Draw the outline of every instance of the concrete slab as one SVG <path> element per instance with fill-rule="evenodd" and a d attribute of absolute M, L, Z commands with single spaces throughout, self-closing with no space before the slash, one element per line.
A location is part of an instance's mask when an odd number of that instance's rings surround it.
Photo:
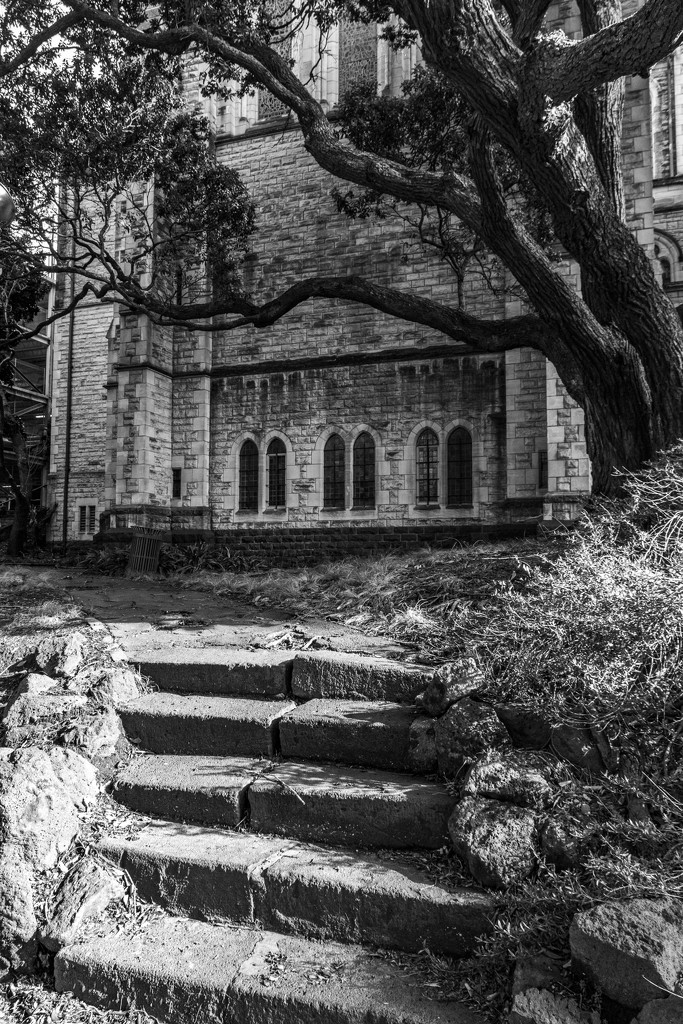
<path fill-rule="evenodd" d="M 433 989 L 425 989 L 387 961 L 357 947 L 331 943 L 322 944 L 297 937 L 165 917 L 63 949 L 55 959 L 55 982 L 57 991 L 72 991 L 76 997 L 104 1008 L 141 1009 L 166 1024 L 195 1024 L 199 1021 L 226 1024 L 359 1024 L 370 1021 L 374 1024 L 482 1024 L 479 1016 L 456 1002 L 433 1002 Z"/>
<path fill-rule="evenodd" d="M 491 931 L 494 905 L 489 895 L 473 888 L 449 892 L 433 884 L 428 877 L 398 860 L 388 863 L 370 855 L 362 857 L 348 851 L 320 848 L 289 840 L 158 821 L 141 831 L 134 839 L 112 838 L 101 840 L 99 849 L 130 873 L 143 899 L 159 903 L 167 909 L 202 919 L 221 918 L 319 938 L 368 943 L 413 951 L 425 944 L 433 951 L 462 957 L 470 952 L 477 936 Z"/>
<path fill-rule="evenodd" d="M 425 688 L 427 680 L 424 672 L 386 659 L 339 652 L 300 652 L 295 655 L 292 672 L 291 687 L 293 696 L 309 698 L 339 698 L 353 700 L 383 700 L 397 702 L 412 703 L 415 696 Z"/>
<path fill-rule="evenodd" d="M 113 788 L 113 796 L 119 802 L 139 812 L 165 818 L 211 823 L 228 827 L 236 827 L 247 816 L 247 791 L 250 783 L 267 763 L 247 758 L 226 758 L 203 756 L 152 755 L 135 759 L 118 775 Z"/>
<path fill-rule="evenodd" d="M 199 754 L 230 756 L 273 756 L 278 750 L 277 723 L 280 717 L 297 706 L 289 700 L 271 701 L 219 696 L 189 696 L 161 693 L 150 693 L 118 709 L 128 738 L 143 749 L 158 753 Z"/>
<path fill-rule="evenodd" d="M 226 648 L 169 647 L 159 650 L 150 649 L 150 645 L 142 644 L 127 650 L 128 659 L 139 664 L 141 673 L 150 677 L 161 690 L 188 694 L 195 693 L 254 696 L 267 696 L 286 694 L 293 663 L 293 651 L 249 651 Z"/>
<path fill-rule="evenodd" d="M 417 715 L 415 706 L 381 701 L 374 702 L 322 699 L 313 699 L 284 715 L 279 723 L 280 749 L 284 757 L 364 765 L 401 771 L 412 771 L 410 753 L 410 728 Z"/>
<path fill-rule="evenodd" d="M 406 848 L 438 848 L 448 842 L 447 822 L 456 802 L 442 785 L 421 780 L 411 776 L 378 771 L 367 772 L 321 765 L 282 763 L 249 786 L 250 827 L 257 831 L 291 836 L 308 841 L 351 846 Z"/>

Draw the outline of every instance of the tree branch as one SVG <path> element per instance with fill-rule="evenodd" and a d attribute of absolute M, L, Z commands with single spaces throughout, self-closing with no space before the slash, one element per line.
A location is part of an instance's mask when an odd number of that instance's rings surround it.
<path fill-rule="evenodd" d="M 34 36 L 26 46 L 10 61 L 4 64 L 0 64 L 0 77 L 4 77 L 12 73 L 35 56 L 42 45 L 50 39 L 60 35 L 68 28 L 85 20 L 84 15 L 74 10 L 56 21 Z"/>
<path fill-rule="evenodd" d="M 683 4 L 678 0 L 647 0 L 643 7 L 630 17 L 609 25 L 582 40 L 558 47 L 556 39 L 548 42 L 543 71 L 543 88 L 556 104 L 569 100 L 577 95 L 629 74 L 646 75 L 650 67 L 673 51 L 683 38 Z"/>

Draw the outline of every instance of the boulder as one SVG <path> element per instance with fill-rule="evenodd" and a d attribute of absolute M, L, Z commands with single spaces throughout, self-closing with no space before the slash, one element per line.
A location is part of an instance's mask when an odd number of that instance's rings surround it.
<path fill-rule="evenodd" d="M 68 793 L 74 804 L 79 811 L 86 811 L 93 807 L 97 801 L 100 790 L 96 769 L 85 757 L 73 750 L 60 747 L 52 747 L 47 753 L 56 776 Z"/>
<path fill-rule="evenodd" d="M 549 745 L 551 737 L 551 726 L 542 713 L 509 705 L 496 706 L 496 713 L 505 727 L 514 745 L 520 749 L 541 750 Z"/>
<path fill-rule="evenodd" d="M 21 851 L 18 847 L 10 843 L 4 845 L 0 853 L 0 980 L 11 971 L 31 971 L 37 953 L 36 931 L 37 925 L 33 902 L 31 872 Z"/>
<path fill-rule="evenodd" d="M 551 737 L 551 747 L 558 757 L 568 762 L 578 769 L 595 774 L 599 774 L 607 770 L 610 764 L 610 748 L 606 736 L 594 729 L 573 727 L 565 724 L 553 726 Z"/>
<path fill-rule="evenodd" d="M 435 724 L 436 747 L 439 771 L 446 774 L 455 775 L 465 763 L 474 759 L 485 749 L 504 741 L 505 731 L 497 716 L 491 707 L 473 701 L 466 697 L 451 707 Z"/>
<path fill-rule="evenodd" d="M 126 666 L 114 666 L 106 671 L 96 683 L 94 689 L 98 697 L 116 706 L 127 704 L 140 696 L 142 690 L 139 684 L 139 678 L 136 672 Z"/>
<path fill-rule="evenodd" d="M 15 691 L 15 696 L 26 694 L 34 696 L 42 694 L 59 687 L 59 683 L 51 677 L 41 673 L 29 673 L 19 684 Z"/>
<path fill-rule="evenodd" d="M 683 978 L 680 973 L 683 960 L 683 906 L 675 900 L 634 899 L 629 901 L 607 903 L 575 915 L 570 930 L 571 957 L 574 970 L 619 1005 L 638 1010 L 657 996 L 658 986 L 663 998 L 668 992 L 683 994 Z"/>
<path fill-rule="evenodd" d="M 591 833 L 590 817 L 587 815 L 579 819 L 557 818 L 546 820 L 539 828 L 541 849 L 547 861 L 562 870 L 578 867 L 581 863 L 586 846 Z"/>
<path fill-rule="evenodd" d="M 84 696 L 42 692 L 32 694 L 24 693 L 14 697 L 8 704 L 2 718 L 5 729 L 5 742 L 7 746 L 16 747 L 28 744 L 42 745 L 48 739 L 52 740 L 58 731 L 88 703 Z"/>
<path fill-rule="evenodd" d="M 473 877 L 482 884 L 496 888 L 505 888 L 528 877 L 536 865 L 535 841 L 536 837 L 535 815 L 531 810 L 494 800 L 475 798 L 467 796 L 457 804 L 449 820 L 448 827 L 456 852 L 466 862 Z"/>
<path fill-rule="evenodd" d="M 79 829 L 79 818 L 73 801 L 55 773 L 48 755 L 40 749 L 29 747 L 15 750 L 0 749 L 0 844 L 14 845 L 23 855 L 29 866 L 39 870 L 54 867 L 61 853 L 65 852 Z"/>
<path fill-rule="evenodd" d="M 121 743 L 124 739 L 123 731 L 119 717 L 113 709 L 109 708 L 99 708 L 96 713 L 79 723 L 77 727 L 64 737 L 67 743 L 78 747 L 81 752 L 88 758 L 108 758 L 118 753 Z"/>
<path fill-rule="evenodd" d="M 92 857 L 84 857 L 63 878 L 56 890 L 48 900 L 46 908 L 46 923 L 40 934 L 41 943 L 50 951 L 57 952 L 65 945 L 74 942 L 85 924 L 99 917 L 111 902 L 124 897 L 124 887 L 111 868 L 107 868 Z"/>
<path fill-rule="evenodd" d="M 64 644 L 62 651 L 55 669 L 56 674 L 60 675 L 65 678 L 69 679 L 76 675 L 84 662 L 84 655 L 87 648 L 87 641 L 85 636 L 79 631 L 74 631 L 69 635 Z"/>
<path fill-rule="evenodd" d="M 437 717 L 445 713 L 448 708 L 464 697 L 480 690 L 484 684 L 484 675 L 474 659 L 470 658 L 462 658 L 446 664 L 435 671 L 425 691 L 416 697 L 415 703 L 432 717 Z"/>
<path fill-rule="evenodd" d="M 646 1004 L 635 1019 L 634 1024 L 680 1024 L 683 1019 L 683 998 L 676 996 L 671 996 L 667 998 L 657 998 Z"/>
<path fill-rule="evenodd" d="M 474 764 L 469 771 L 464 788 L 467 794 L 495 799 L 525 807 L 540 809 L 549 805 L 556 790 L 548 778 L 548 766 L 542 758 L 532 753 L 517 751 L 502 752 L 490 751 Z"/>
<path fill-rule="evenodd" d="M 517 961 L 513 977 L 512 996 L 523 993 L 529 989 L 551 989 L 564 984 L 564 978 L 562 970 L 557 961 L 541 954 L 522 958 Z"/>
<path fill-rule="evenodd" d="M 411 723 L 409 731 L 409 770 L 422 773 L 435 772 L 437 768 L 437 757 L 435 731 L 435 725 L 433 719 L 426 717 L 418 717 Z"/>
<path fill-rule="evenodd" d="M 582 1010 L 574 999 L 536 988 L 530 988 L 519 994 L 515 995 L 509 1017 L 509 1024 L 600 1024 L 600 1014 Z"/>

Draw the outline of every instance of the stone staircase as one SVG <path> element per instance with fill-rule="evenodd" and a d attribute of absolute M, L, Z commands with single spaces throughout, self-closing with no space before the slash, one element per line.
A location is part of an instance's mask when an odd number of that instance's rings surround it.
<path fill-rule="evenodd" d="M 493 904 L 477 889 L 444 890 L 397 855 L 373 851 L 437 849 L 448 842 L 447 823 L 455 801 L 441 784 L 424 778 L 435 766 L 423 739 L 424 725 L 410 702 L 424 684 L 420 673 L 389 662 L 349 655 L 206 651 L 161 656 L 140 666 L 160 688 L 120 710 L 128 737 L 149 753 L 133 759 L 114 782 L 115 799 L 151 819 L 134 838 L 109 838 L 100 850 L 130 873 L 142 898 L 164 908 L 143 924 L 67 947 L 55 959 L 56 988 L 106 1008 L 137 1007 L 170 1024 L 475 1024 L 481 1018 L 459 1003 L 430 1000 L 429 989 L 376 951 L 376 946 L 414 952 L 423 947 L 454 957 L 468 954 L 477 936 L 489 930 Z"/>

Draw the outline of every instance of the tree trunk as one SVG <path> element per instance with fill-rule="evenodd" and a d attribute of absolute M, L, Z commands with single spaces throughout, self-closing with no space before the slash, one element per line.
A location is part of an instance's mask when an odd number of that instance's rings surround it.
<path fill-rule="evenodd" d="M 8 542 L 7 555 L 13 559 L 22 555 L 27 544 L 30 516 L 30 502 L 24 493 L 18 492 L 15 496 L 15 511 Z"/>

